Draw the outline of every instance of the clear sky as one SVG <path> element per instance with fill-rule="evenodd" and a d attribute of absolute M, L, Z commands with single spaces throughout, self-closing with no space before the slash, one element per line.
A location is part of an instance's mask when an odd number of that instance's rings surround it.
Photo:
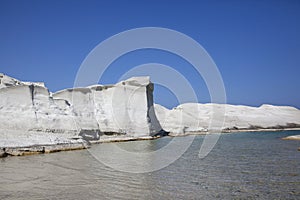
<path fill-rule="evenodd" d="M 300 0 L 264 0 L 260 1 L 246 0 L 177 1 L 173 0 L 167 1 L 160 0 L 144 1 L 109 0 L 105 1 L 48 0 L 29 0 L 23 1 L 7 0 L 0 0 L 0 71 L 6 74 L 22 80 L 43 81 L 52 92 L 73 86 L 77 71 L 84 59 L 92 49 L 102 41 L 115 34 L 129 29 L 141 27 L 163 27 L 179 31 L 193 38 L 205 48 L 217 65 L 222 75 L 226 89 L 228 103 L 258 106 L 265 103 L 279 105 L 291 105 L 300 108 Z M 134 66 L 151 62 L 162 63 L 173 67 L 189 79 L 197 93 L 200 102 L 210 102 L 210 97 L 204 82 L 196 76 L 191 66 L 183 60 L 171 54 L 156 50 L 147 50 L 129 53 L 114 62 L 100 82 L 104 84 L 116 82 L 122 74 Z M 155 101 L 169 108 L 175 106 L 177 102 L 173 95 L 165 89 L 158 86 L 155 91 Z"/>

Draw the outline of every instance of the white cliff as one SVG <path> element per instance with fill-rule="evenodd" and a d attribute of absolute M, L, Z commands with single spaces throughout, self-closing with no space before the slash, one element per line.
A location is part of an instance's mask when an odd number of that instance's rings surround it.
<path fill-rule="evenodd" d="M 73 117 L 77 127 L 84 129 L 98 129 L 105 134 L 127 134 L 133 136 L 155 135 L 161 130 L 161 126 L 157 120 L 154 112 L 150 112 L 153 110 L 153 85 L 150 81 L 149 77 L 134 77 L 113 85 L 96 85 L 85 88 L 79 88 L 63 90 L 52 95 L 54 100 L 67 100 L 72 107 L 75 117 Z"/>
<path fill-rule="evenodd" d="M 171 135 L 180 135 L 198 132 L 208 132 L 215 127 L 210 127 L 214 114 L 218 116 L 217 120 L 224 119 L 224 123 L 221 121 L 220 131 L 224 132 L 231 131 L 253 130 L 268 129 L 300 128 L 300 110 L 289 106 L 283 106 L 263 105 L 259 107 L 255 107 L 236 105 L 205 104 L 195 103 L 187 103 L 178 106 L 170 110 L 160 105 L 155 105 L 155 109 L 157 117 L 161 125 L 164 130 L 170 132 Z M 224 118 L 221 117 L 222 114 Z"/>
<path fill-rule="evenodd" d="M 40 143 L 37 141 L 43 141 L 42 144 L 49 143 L 57 143 L 81 136 L 96 140 L 102 135 L 114 135 L 119 134 L 134 137 L 152 136 L 160 132 L 161 127 L 153 111 L 153 86 L 148 77 L 135 77 L 111 86 L 96 85 L 85 88 L 66 89 L 52 94 L 48 90 L 42 83 L 23 82 L 0 73 L 0 139 L 0 147 L 7 146 L 20 146 L 20 142 L 27 145 L 34 145 Z"/>
<path fill-rule="evenodd" d="M 22 85 L 33 85 L 45 87 L 45 84 L 42 82 L 32 82 L 20 81 L 14 78 L 8 76 L 2 73 L 0 73 L 0 89 L 13 86 Z"/>
<path fill-rule="evenodd" d="M 1 148 L 49 145 L 63 145 L 57 148 L 69 149 L 82 148 L 83 140 L 108 141 L 114 141 L 138 139 L 148 139 L 158 134 L 164 134 L 166 130 L 171 135 L 179 135 L 203 133 L 208 133 L 215 129 L 223 132 L 267 129 L 300 128 L 300 111 L 294 107 L 265 105 L 257 107 L 211 104 L 190 103 L 182 104 L 171 110 L 159 105 L 153 105 L 153 85 L 148 77 L 134 77 L 113 85 L 95 85 L 84 88 L 67 89 L 54 93 L 50 93 L 43 83 L 23 82 L 0 73 L 0 148 L 4 155 L 6 151 Z M 80 144 L 77 148 L 65 144 Z M 47 147 L 38 151 L 52 151 Z M 221 127 L 215 127 L 217 123 Z"/>

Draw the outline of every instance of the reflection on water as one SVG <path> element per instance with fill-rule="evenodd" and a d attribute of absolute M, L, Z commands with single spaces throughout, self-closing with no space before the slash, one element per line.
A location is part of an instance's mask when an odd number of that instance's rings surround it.
<path fill-rule="evenodd" d="M 97 147 L 89 149 L 89 152 L 99 161 L 107 166 L 122 172 L 139 173 L 144 173 L 156 171 L 164 168 L 171 164 L 181 157 L 188 149 L 193 142 L 195 136 L 191 136 L 185 137 L 164 138 L 154 141 L 141 142 L 137 141 L 129 143 L 113 143 L 98 145 Z"/>
<path fill-rule="evenodd" d="M 222 136 L 213 150 L 206 158 L 200 160 L 197 155 L 204 136 L 197 136 L 193 143 L 186 153 L 174 163 L 163 169 L 155 172 L 138 174 L 120 172 L 110 168 L 101 163 L 86 150 L 20 157 L 8 157 L 0 160 L 0 199 L 159 199 L 214 199 L 218 198 L 223 199 L 300 199 L 300 152 L 296 150 L 300 145 L 300 141 L 284 141 L 279 138 L 289 135 L 300 134 L 299 130 L 286 132 L 245 133 L 227 134 Z M 119 147 L 128 151 L 152 151 L 161 147 L 170 142 L 172 138 L 167 137 L 156 140 L 119 143 Z M 92 151 L 97 151 L 103 144 L 92 146 Z"/>

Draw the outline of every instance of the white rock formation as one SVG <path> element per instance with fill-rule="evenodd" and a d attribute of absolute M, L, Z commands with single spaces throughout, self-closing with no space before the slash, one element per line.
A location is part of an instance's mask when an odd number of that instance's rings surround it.
<path fill-rule="evenodd" d="M 28 82 L 20 81 L 14 78 L 8 76 L 2 73 L 0 73 L 0 89 L 3 88 L 14 86 L 21 85 L 34 85 L 38 86 L 45 87 L 45 84 L 42 82 Z"/>
<path fill-rule="evenodd" d="M 156 118 L 153 108 L 153 85 L 150 81 L 149 77 L 134 77 L 124 81 L 123 81 L 114 85 L 96 85 L 85 88 L 79 88 L 63 90 L 52 95 L 54 100 L 67 100 L 72 107 L 75 116 L 73 120 L 77 122 L 75 124 L 83 129 L 98 129 L 102 132 L 108 134 L 121 133 L 136 136 L 154 135 L 161 131 L 161 127 Z"/>
<path fill-rule="evenodd" d="M 300 135 L 294 135 L 290 136 L 282 138 L 284 140 L 300 140 Z M 299 149 L 300 149 L 300 148 L 299 147 Z"/>
<path fill-rule="evenodd" d="M 20 85 L 22 83 L 16 79 L 10 77 L 5 75 L 6 74 L 0 73 L 0 89 L 12 86 Z"/>
<path fill-rule="evenodd" d="M 0 113 L 1 111 L 0 120 L 0 130 L 14 130 L 31 131 L 33 130 L 38 131 L 51 132 L 68 131 L 72 131 L 76 130 L 73 120 L 70 116 L 72 116 L 72 109 L 65 100 L 62 102 L 53 100 L 48 91 L 47 88 L 35 85 L 27 85 L 19 84 L 17 85 L 0 89 Z M 65 104 L 65 107 L 62 106 Z"/>
<path fill-rule="evenodd" d="M 148 77 L 134 77 L 113 85 L 95 85 L 84 88 L 67 89 L 54 93 L 50 93 L 43 83 L 23 82 L 0 73 L 0 147 L 7 147 L 25 145 L 37 145 L 79 142 L 78 135 L 84 138 L 97 140 L 101 134 L 108 137 L 118 134 L 118 138 L 128 137 L 133 138 L 141 138 L 162 133 L 163 129 L 173 135 L 181 135 L 199 132 L 211 132 L 215 127 L 211 124 L 214 115 L 218 124 L 223 124 L 218 131 L 231 131 L 269 129 L 294 128 L 300 128 L 300 111 L 294 107 L 265 105 L 258 107 L 240 106 L 213 104 L 207 104 L 187 103 L 170 110 L 158 105 L 153 106 L 153 86 Z"/>
<path fill-rule="evenodd" d="M 210 124 L 212 120 L 213 113 L 220 115 L 224 115 L 224 124 L 220 127 L 222 131 L 246 130 L 267 129 L 296 128 L 300 128 L 300 110 L 293 107 L 285 106 L 281 106 L 263 105 L 259 107 L 242 106 L 232 105 L 209 104 L 191 103 L 185 103 L 171 110 L 167 109 L 160 105 L 155 104 L 155 109 L 157 117 L 163 129 L 174 135 L 179 135 L 194 132 L 206 132 L 211 130 Z M 222 113 L 221 111 L 223 105 L 226 112 Z M 221 120 L 222 117 L 218 116 Z"/>
<path fill-rule="evenodd" d="M 97 138 L 101 134 L 123 134 L 136 137 L 155 135 L 161 131 L 161 127 L 156 118 L 153 108 L 153 99 L 152 94 L 153 90 L 153 86 L 148 77 L 135 77 L 114 85 L 107 86 L 97 85 L 85 88 L 66 89 L 53 94 L 50 94 L 47 88 L 41 83 L 22 82 L 0 73 L 0 138 L 5 132 L 14 131 L 20 131 L 20 134 L 31 131 L 30 138 L 33 132 L 47 132 L 64 134 L 68 133 L 70 138 L 80 134 L 90 133 L 95 134 L 96 132 Z"/>

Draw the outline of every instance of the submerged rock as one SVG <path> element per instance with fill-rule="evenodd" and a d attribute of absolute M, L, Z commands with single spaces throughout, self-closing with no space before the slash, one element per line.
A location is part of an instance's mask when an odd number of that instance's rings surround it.
<path fill-rule="evenodd" d="M 300 140 L 300 135 L 294 135 L 292 136 L 288 136 L 281 139 L 285 140 Z"/>

